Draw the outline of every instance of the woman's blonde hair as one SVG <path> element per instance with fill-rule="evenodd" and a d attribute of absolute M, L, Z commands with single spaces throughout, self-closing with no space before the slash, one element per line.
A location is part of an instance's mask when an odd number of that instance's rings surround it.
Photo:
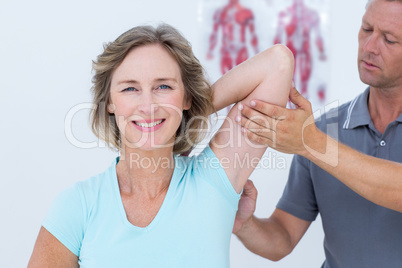
<path fill-rule="evenodd" d="M 189 110 L 184 110 L 181 124 L 177 131 L 173 151 L 178 154 L 190 150 L 194 145 L 202 140 L 207 132 L 208 123 L 207 116 L 213 112 L 211 87 L 204 75 L 204 70 L 197 58 L 193 54 L 191 45 L 176 29 L 166 24 L 162 24 L 155 28 L 151 26 L 141 26 L 135 27 L 124 33 L 113 42 L 104 45 L 104 52 L 98 56 L 96 61 L 93 61 L 93 68 L 95 72 L 92 80 L 93 106 L 90 117 L 93 132 L 100 139 L 105 141 L 110 148 L 121 149 L 121 141 L 120 132 L 117 126 L 114 114 L 108 112 L 107 107 L 110 103 L 110 89 L 112 76 L 117 67 L 120 65 L 128 53 L 134 48 L 146 45 L 155 44 L 160 44 L 175 58 L 179 66 L 185 90 L 185 98 L 191 100 L 191 106 Z"/>

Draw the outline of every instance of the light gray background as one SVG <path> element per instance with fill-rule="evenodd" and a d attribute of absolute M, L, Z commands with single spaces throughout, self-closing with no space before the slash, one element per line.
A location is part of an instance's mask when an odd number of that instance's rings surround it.
<path fill-rule="evenodd" d="M 178 28 L 192 43 L 196 55 L 203 60 L 198 21 L 198 2 L 191 0 L 140 0 L 92 1 L 0 0 L 0 98 L 1 124 L 0 155 L 1 159 L 0 196 L 0 267 L 26 267 L 42 220 L 57 193 L 76 182 L 102 171 L 110 164 L 116 154 L 104 148 L 81 149 L 75 146 L 65 137 L 65 119 L 70 110 L 80 104 L 90 102 L 91 72 L 91 62 L 101 51 L 104 42 L 113 40 L 124 31 L 138 24 L 164 21 Z M 331 2 L 330 49 L 327 54 L 330 60 L 329 91 L 327 103 L 343 103 L 351 99 L 366 87 L 359 80 L 357 69 L 357 35 L 366 0 L 340 0 Z M 319 267 L 324 260 L 322 224 L 318 218 L 310 228 L 292 254 L 278 263 L 268 261 L 248 252 L 233 236 L 231 251 L 231 267 Z M 271 152 L 271 161 L 285 161 L 286 168 L 259 169 L 251 176 L 259 190 L 256 215 L 262 217 L 270 215 L 283 191 L 292 156 Z M 88 142 L 96 141 L 87 124 L 88 109 L 75 113 L 71 126 L 77 140 Z"/>

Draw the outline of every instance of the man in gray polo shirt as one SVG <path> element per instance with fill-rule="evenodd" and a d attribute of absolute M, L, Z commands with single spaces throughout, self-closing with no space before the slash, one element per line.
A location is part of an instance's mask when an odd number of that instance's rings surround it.
<path fill-rule="evenodd" d="M 316 217 L 320 212 L 325 235 L 324 247 L 326 258 L 323 267 L 328 268 L 340 267 L 344 268 L 375 267 L 402 268 L 402 213 L 374 204 L 374 198 L 363 198 L 367 185 L 353 186 L 353 190 L 304 157 L 295 155 L 291 168 L 287 185 L 274 213 L 267 219 L 258 219 L 254 217 L 238 217 L 234 231 L 247 248 L 255 253 L 272 260 L 279 260 L 291 252 Z M 352 101 L 326 114 L 316 123 L 317 127 L 350 147 L 369 155 L 402 163 L 402 16 L 402 0 L 372 0 L 368 2 L 359 35 L 358 67 L 361 80 L 370 87 Z M 378 195 L 383 196 L 388 191 L 392 191 L 392 185 L 379 184 Z M 253 202 L 249 200 L 249 205 L 240 205 L 238 214 L 246 215 Z"/>

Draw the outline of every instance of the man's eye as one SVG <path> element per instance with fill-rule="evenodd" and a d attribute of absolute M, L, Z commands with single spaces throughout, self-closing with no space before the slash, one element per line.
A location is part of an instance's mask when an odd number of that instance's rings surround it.
<path fill-rule="evenodd" d="M 385 38 L 385 41 L 389 44 L 394 44 L 397 42 L 393 41 L 389 40 L 390 39 Z"/>

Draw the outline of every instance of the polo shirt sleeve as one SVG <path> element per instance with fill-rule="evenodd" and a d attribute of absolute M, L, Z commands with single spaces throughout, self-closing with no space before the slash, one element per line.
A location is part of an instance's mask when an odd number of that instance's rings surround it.
<path fill-rule="evenodd" d="M 318 214 L 318 208 L 316 198 L 309 167 L 311 165 L 310 161 L 305 158 L 298 155 L 295 155 L 292 162 L 289 175 L 288 181 L 282 196 L 277 205 L 278 208 L 287 212 L 301 219 L 308 221 L 314 221 Z"/>
<path fill-rule="evenodd" d="M 79 184 L 75 184 L 74 186 L 61 192 L 55 199 L 41 225 L 54 236 L 73 253 L 77 256 L 79 256 L 81 246 L 84 235 L 84 210 L 82 196 L 79 188 Z"/>

